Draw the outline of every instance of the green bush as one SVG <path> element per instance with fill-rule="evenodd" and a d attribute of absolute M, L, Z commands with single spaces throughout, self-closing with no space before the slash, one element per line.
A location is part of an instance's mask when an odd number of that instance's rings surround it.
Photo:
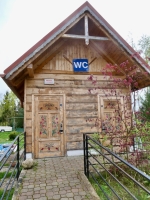
<path fill-rule="evenodd" d="M 13 140 L 17 137 L 18 133 L 15 131 L 14 131 L 10 133 L 9 136 L 9 140 Z"/>

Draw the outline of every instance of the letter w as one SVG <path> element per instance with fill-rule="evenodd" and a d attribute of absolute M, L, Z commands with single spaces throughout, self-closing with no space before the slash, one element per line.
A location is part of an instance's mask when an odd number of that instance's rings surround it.
<path fill-rule="evenodd" d="M 74 62 L 75 69 L 76 68 L 81 68 L 82 64 L 82 62 Z"/>

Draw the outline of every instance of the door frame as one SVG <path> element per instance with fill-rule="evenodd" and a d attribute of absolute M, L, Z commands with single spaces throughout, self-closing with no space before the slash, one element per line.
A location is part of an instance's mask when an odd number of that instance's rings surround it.
<path fill-rule="evenodd" d="M 62 151 L 63 156 L 65 156 L 66 148 L 66 114 L 65 112 L 66 108 L 65 110 L 66 104 L 66 98 L 65 94 L 32 94 L 32 123 L 31 121 L 32 125 L 31 123 L 32 137 L 32 157 L 35 158 L 35 143 L 36 145 L 35 137 L 35 133 L 34 129 L 35 125 L 35 97 L 42 96 L 62 96 L 63 98 L 63 147 L 64 145 L 63 149 L 63 153 Z"/>

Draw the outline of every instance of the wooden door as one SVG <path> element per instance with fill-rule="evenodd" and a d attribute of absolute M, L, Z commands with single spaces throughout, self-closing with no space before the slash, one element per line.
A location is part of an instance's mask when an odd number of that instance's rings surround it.
<path fill-rule="evenodd" d="M 123 126 L 124 126 L 121 119 L 122 118 L 123 118 L 123 99 L 122 97 L 118 97 L 116 100 L 116 97 L 108 97 L 110 98 L 104 97 L 100 97 L 100 117 L 102 120 L 102 127 L 104 132 L 109 132 L 109 133 L 113 132 L 117 132 L 118 131 L 123 130 Z M 121 118 L 120 117 L 121 115 Z"/>
<path fill-rule="evenodd" d="M 35 121 L 34 125 L 35 133 L 34 135 L 35 139 L 35 145 L 34 149 L 35 154 L 35 158 L 51 157 L 58 156 L 63 156 L 64 154 L 64 143 L 63 136 L 64 130 L 63 132 L 64 124 L 64 104 L 63 95 L 55 95 L 57 96 L 49 95 L 45 96 L 47 95 L 41 96 L 35 96 L 34 100 L 35 108 Z"/>

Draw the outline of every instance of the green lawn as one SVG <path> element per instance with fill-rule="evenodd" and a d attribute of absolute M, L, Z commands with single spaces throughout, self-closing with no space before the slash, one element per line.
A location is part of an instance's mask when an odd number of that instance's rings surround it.
<path fill-rule="evenodd" d="M 14 194 L 14 189 L 12 188 L 11 192 L 10 190 L 9 198 L 7 198 L 7 196 L 9 192 L 8 190 L 4 196 L 3 200 L 7 200 L 5 199 L 10 200 L 12 200 L 13 192 Z M 3 193 L 3 189 L 0 189 L 0 197 L 1 197 Z"/>
<path fill-rule="evenodd" d="M 14 140 L 9 140 L 9 134 L 10 134 L 14 131 L 10 132 L 0 132 L 0 144 L 8 143 L 12 143 L 13 141 Z M 22 146 L 24 142 L 22 141 L 24 140 L 21 140 L 20 145 Z M 20 134 L 20 132 L 17 132 L 17 134 Z M 21 138 L 23 137 L 22 135 Z M 16 142 L 15 141 L 15 143 L 16 143 Z"/>
<path fill-rule="evenodd" d="M 102 190 L 106 193 L 110 200 L 116 200 L 118 199 L 110 189 L 106 183 L 98 176 L 94 176 L 96 180 L 99 184 L 101 188 L 101 189 L 99 188 L 97 182 L 96 184 L 91 175 L 89 179 L 93 187 L 97 193 L 101 200 L 103 200 L 107 199 L 102 191 Z M 124 176 L 119 176 L 121 177 L 117 177 L 117 178 L 125 187 L 129 189 L 132 194 L 139 200 L 145 200 L 150 199 L 150 195 L 149 195 L 141 189 L 135 184 L 126 177 Z M 110 186 L 116 191 L 120 198 L 124 200 L 128 200 L 133 199 L 133 198 L 129 196 L 127 192 L 117 183 L 117 181 L 110 177 L 109 177 L 108 173 L 106 176 L 105 172 L 102 172 L 101 174 Z M 150 189 L 150 182 L 148 181 L 142 181 L 141 179 L 140 183 L 145 186 L 149 191 Z M 136 174 L 135 175 L 136 177 Z"/>
<path fill-rule="evenodd" d="M 9 134 L 12 132 L 0 132 L 0 144 L 9 143 L 13 142 L 9 140 Z"/>

